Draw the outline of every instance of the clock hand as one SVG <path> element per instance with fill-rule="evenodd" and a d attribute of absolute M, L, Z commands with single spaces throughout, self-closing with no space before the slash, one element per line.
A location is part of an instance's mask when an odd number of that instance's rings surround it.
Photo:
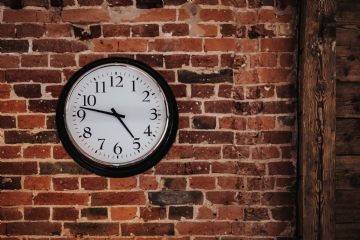
<path fill-rule="evenodd" d="M 123 121 L 122 122 L 121 116 L 123 115 L 118 114 L 113 107 L 112 109 L 111 107 L 111 111 L 112 111 L 114 116 L 117 117 L 117 118 L 128 132 L 131 136 L 133 138 L 134 138 L 133 134 L 131 132 L 127 127 Z"/>
<path fill-rule="evenodd" d="M 80 106 L 79 108 L 92 111 L 101 113 L 110 115 L 122 118 L 125 118 L 125 115 L 123 115 L 116 113 L 116 114 L 112 112 L 108 112 L 96 109 L 89 108 Z"/>

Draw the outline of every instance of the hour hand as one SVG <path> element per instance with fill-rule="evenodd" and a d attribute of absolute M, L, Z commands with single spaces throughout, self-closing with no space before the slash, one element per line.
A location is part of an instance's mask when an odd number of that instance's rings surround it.
<path fill-rule="evenodd" d="M 116 113 L 116 114 L 112 112 L 109 112 L 101 110 L 90 108 L 80 106 L 81 110 L 82 109 L 88 110 L 101 113 L 109 115 L 118 117 L 123 118 L 125 118 L 125 115 L 123 115 Z"/>

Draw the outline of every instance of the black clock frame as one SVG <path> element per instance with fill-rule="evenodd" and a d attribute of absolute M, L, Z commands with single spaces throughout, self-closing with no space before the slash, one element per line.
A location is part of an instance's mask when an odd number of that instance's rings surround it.
<path fill-rule="evenodd" d="M 139 61 L 132 59 L 120 57 L 113 57 L 97 60 L 90 63 L 83 67 L 74 74 L 64 86 L 58 100 L 56 112 L 56 124 L 59 137 L 67 153 L 80 165 L 89 171 L 101 176 L 118 178 L 132 176 L 143 172 L 149 169 L 158 163 L 167 153 L 171 147 L 176 136 L 178 124 L 178 110 L 176 100 L 170 87 L 160 74 L 148 65 Z M 78 151 L 72 142 L 66 130 L 64 116 L 66 100 L 72 87 L 78 80 L 82 76 L 93 69 L 106 64 L 112 64 L 124 64 L 136 67 L 150 75 L 158 84 L 161 88 L 168 104 L 169 116 L 168 126 L 165 132 L 164 137 L 158 146 L 157 149 L 144 159 L 132 165 L 120 167 L 105 165 L 94 161 Z"/>

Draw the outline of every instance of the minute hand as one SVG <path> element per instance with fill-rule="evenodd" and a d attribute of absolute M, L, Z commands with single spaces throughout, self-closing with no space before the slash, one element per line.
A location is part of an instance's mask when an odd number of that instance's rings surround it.
<path fill-rule="evenodd" d="M 114 108 L 111 108 L 111 110 L 114 114 L 115 118 L 116 116 L 117 118 L 121 123 L 123 126 L 131 136 L 133 139 L 134 137 L 133 135 L 126 125 L 122 120 L 120 116 L 121 115 L 117 113 Z"/>
<path fill-rule="evenodd" d="M 118 114 L 112 113 L 114 112 L 109 112 L 96 109 L 84 107 L 80 106 L 79 108 L 92 111 L 101 113 L 117 117 L 124 118 L 125 118 L 125 115 Z"/>

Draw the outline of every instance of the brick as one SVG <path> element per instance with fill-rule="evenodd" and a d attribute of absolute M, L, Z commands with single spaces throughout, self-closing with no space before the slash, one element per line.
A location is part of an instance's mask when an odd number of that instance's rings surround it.
<path fill-rule="evenodd" d="M 291 143 L 292 139 L 292 132 L 288 131 L 264 131 L 263 134 L 263 143 L 280 144 Z"/>
<path fill-rule="evenodd" d="M 180 68 L 184 66 L 189 66 L 190 62 L 190 56 L 188 55 L 179 55 L 175 54 L 173 55 L 165 55 L 164 58 L 166 68 L 171 69 L 176 68 Z"/>
<path fill-rule="evenodd" d="M 44 11 L 37 11 L 37 22 L 50 23 L 59 23 L 63 20 L 61 20 L 60 12 Z M 64 1 L 68 1 L 70 0 L 66 0 Z"/>
<path fill-rule="evenodd" d="M 94 54 L 83 54 L 79 55 L 79 66 L 82 67 L 96 60 L 98 60 L 106 57 L 104 56 L 106 55 L 98 54 L 94 55 Z M 73 75 L 73 72 L 70 72 L 67 74 L 64 73 L 64 74 L 67 80 L 68 79 Z"/>
<path fill-rule="evenodd" d="M 48 37 L 52 38 L 63 37 L 72 37 L 72 29 L 71 24 L 64 24 L 56 23 L 58 24 L 49 23 L 45 25 L 45 36 Z"/>
<path fill-rule="evenodd" d="M 295 126 L 296 117 L 294 116 L 281 116 L 277 117 L 277 122 L 278 126 L 283 128 L 286 127 L 291 127 Z"/>
<path fill-rule="evenodd" d="M 265 85 L 261 86 L 252 86 L 246 87 L 245 94 L 246 99 L 258 99 L 273 98 L 275 95 L 275 86 L 273 85 Z"/>
<path fill-rule="evenodd" d="M 246 128 L 247 123 L 247 119 L 243 117 L 223 117 L 219 119 L 219 128 L 222 129 L 243 130 L 247 129 Z"/>
<path fill-rule="evenodd" d="M 206 189 L 208 190 L 215 189 L 215 178 L 211 177 L 197 177 L 195 176 L 190 178 L 190 187 L 193 189 Z"/>
<path fill-rule="evenodd" d="M 0 84 L 0 99 L 6 99 L 10 98 L 10 95 L 11 89 L 10 85 L 4 84 Z"/>
<path fill-rule="evenodd" d="M 22 9 L 18 10 L 8 9 L 4 9 L 3 14 L 3 21 L 6 22 L 14 23 L 25 22 L 36 22 L 37 20 L 37 15 L 36 10 L 32 9 Z"/>
<path fill-rule="evenodd" d="M 206 101 L 204 104 L 206 113 L 232 113 L 234 104 L 233 101 L 221 100 L 219 101 Z"/>
<path fill-rule="evenodd" d="M 155 190 L 157 189 L 159 184 L 158 183 L 155 176 L 140 176 L 139 181 L 139 187 L 144 190 Z"/>
<path fill-rule="evenodd" d="M 201 102 L 195 101 L 188 101 L 180 100 L 176 102 L 178 103 L 177 104 L 179 113 L 201 113 Z"/>
<path fill-rule="evenodd" d="M 292 52 L 294 51 L 296 47 L 295 40 L 291 38 L 267 38 L 261 40 L 261 51 L 264 52 Z"/>
<path fill-rule="evenodd" d="M 38 98 L 42 96 L 41 89 L 41 85 L 39 84 L 16 84 L 13 86 L 15 94 L 20 97 L 31 98 Z"/>
<path fill-rule="evenodd" d="M 237 146 L 227 145 L 229 146 L 224 146 L 223 151 L 223 158 L 230 159 L 246 159 L 250 157 L 250 152 L 248 147 L 244 146 Z"/>
<path fill-rule="evenodd" d="M 88 194 L 82 193 L 62 193 L 60 192 L 56 193 L 52 192 L 48 192 L 44 193 L 40 192 L 34 198 L 34 204 L 39 205 L 87 205 L 89 201 L 89 197 Z"/>
<path fill-rule="evenodd" d="M 232 97 L 233 87 L 232 85 L 223 84 L 219 86 L 218 95 L 219 97 L 226 98 L 230 98 Z"/>
<path fill-rule="evenodd" d="M 85 209 L 81 209 L 81 216 L 82 218 L 86 218 L 88 220 L 100 220 L 107 219 L 108 217 L 108 215 L 107 208 L 83 208 Z"/>
<path fill-rule="evenodd" d="M 226 222 L 178 222 L 176 225 L 176 230 L 182 235 L 220 235 L 227 234 L 231 232 L 231 227 L 230 223 Z"/>
<path fill-rule="evenodd" d="M 247 56 L 243 55 L 227 54 L 222 54 L 221 57 L 221 66 L 224 67 L 228 67 L 236 69 L 242 68 L 246 66 L 247 64 Z"/>
<path fill-rule="evenodd" d="M 6 80 L 8 83 L 21 82 L 29 82 L 48 83 L 60 83 L 61 81 L 61 72 L 57 70 L 30 70 L 20 69 L 18 70 L 6 70 L 5 76 Z"/>
<path fill-rule="evenodd" d="M 193 128 L 196 129 L 215 129 L 216 127 L 216 117 L 204 116 L 195 116 L 192 118 Z"/>
<path fill-rule="evenodd" d="M 4 129 L 9 128 L 15 128 L 16 126 L 16 118 L 12 116 L 0 116 L 0 128 Z"/>
<path fill-rule="evenodd" d="M 187 24 L 172 24 L 168 23 L 170 24 L 164 24 L 162 27 L 162 31 L 165 35 L 174 36 L 185 36 L 189 35 L 189 25 Z"/>
<path fill-rule="evenodd" d="M 49 220 L 50 216 L 50 208 L 44 207 L 25 207 L 24 210 L 24 220 L 31 220 L 35 221 L 40 220 Z"/>
<path fill-rule="evenodd" d="M 131 28 L 132 36 L 135 37 L 155 37 L 159 36 L 159 25 L 155 24 L 142 24 L 140 25 L 133 25 Z"/>
<path fill-rule="evenodd" d="M 18 56 L 6 55 L 0 55 L 0 64 L 1 68 L 18 68 L 19 64 L 19 58 Z"/>
<path fill-rule="evenodd" d="M 1 177 L 0 175 L 0 189 L 7 190 L 16 190 L 21 189 L 21 178 L 19 177 Z"/>
<path fill-rule="evenodd" d="M 13 113 L 26 112 L 26 104 L 25 100 L 10 100 L 6 101 L 0 101 L 0 112 L 5 113 Z"/>
<path fill-rule="evenodd" d="M 233 231 L 233 235 L 258 236 L 278 236 L 280 235 L 288 229 L 288 223 L 284 222 L 266 222 L 262 223 L 252 222 L 233 222 L 231 226 Z"/>
<path fill-rule="evenodd" d="M 30 37 L 39 38 L 43 36 L 44 32 L 44 26 L 41 24 L 37 24 L 26 23 L 22 24 L 16 25 L 16 37 L 19 38 L 23 38 Z"/>
<path fill-rule="evenodd" d="M 61 12 L 61 16 L 63 21 L 65 22 L 84 23 L 90 23 L 107 22 L 110 20 L 110 16 L 108 11 L 102 9 L 86 8 L 83 8 L 79 9 L 66 9 Z"/>
<path fill-rule="evenodd" d="M 167 154 L 167 159 L 179 159 L 192 158 L 193 156 L 193 151 L 192 146 L 183 145 L 185 146 L 179 145 L 173 145 L 170 149 L 168 153 Z"/>
<path fill-rule="evenodd" d="M 247 221 L 258 221 L 269 220 L 269 209 L 265 208 L 245 208 L 244 211 L 244 220 Z"/>
<path fill-rule="evenodd" d="M 23 217 L 23 215 L 21 211 L 20 212 L 18 208 L 0 208 L 0 220 L 2 221 L 17 220 L 21 220 Z"/>
<path fill-rule="evenodd" d="M 120 39 L 119 42 L 119 51 L 122 52 L 146 52 L 147 50 L 147 44 L 148 46 L 147 40 L 143 39 Z"/>
<path fill-rule="evenodd" d="M 161 54 L 137 54 L 136 57 L 136 59 L 152 67 L 163 67 L 163 55 Z"/>
<path fill-rule="evenodd" d="M 79 5 L 82 6 L 95 6 L 100 5 L 105 1 L 103 0 L 78 0 Z"/>
<path fill-rule="evenodd" d="M 220 220 L 224 220 L 235 221 L 242 220 L 244 217 L 244 210 L 242 207 L 234 206 L 223 206 L 218 208 L 218 219 Z"/>
<path fill-rule="evenodd" d="M 178 85 L 171 84 L 170 86 L 173 93 L 176 99 L 177 98 L 182 98 L 187 96 L 187 86 L 184 84 L 176 84 Z"/>
<path fill-rule="evenodd" d="M 119 233 L 119 224 L 117 223 L 91 223 L 81 222 L 77 223 L 68 222 L 64 223 L 64 231 L 68 231 L 70 234 L 75 235 L 75 236 L 80 234 L 83 235 L 95 236 L 102 235 L 114 235 Z"/>
<path fill-rule="evenodd" d="M 85 189 L 86 190 L 102 190 L 107 189 L 107 179 L 103 177 L 84 177 L 82 178 L 81 179 L 81 188 Z"/>
<path fill-rule="evenodd" d="M 220 159 L 221 157 L 221 148 L 219 147 L 194 147 L 194 158 L 197 160 L 203 160 L 216 159 Z"/>
<path fill-rule="evenodd" d="M 61 235 L 62 229 L 61 223 L 43 222 L 10 222 L 12 223 L 7 223 L 7 235 L 13 236 L 34 235 L 39 235 L 52 236 Z"/>
<path fill-rule="evenodd" d="M 134 177 L 129 177 L 125 178 L 111 178 L 110 181 L 110 189 L 113 190 L 130 190 L 136 187 L 137 185 L 137 179 Z"/>
<path fill-rule="evenodd" d="M 140 9 L 144 9 L 159 8 L 163 8 L 163 1 L 161 0 L 136 0 L 136 7 Z"/>
<path fill-rule="evenodd" d="M 295 216 L 295 211 L 294 207 L 279 207 L 271 209 L 271 213 L 274 220 L 283 221 L 292 221 Z"/>
<path fill-rule="evenodd" d="M 272 83 L 289 82 L 290 80 L 291 74 L 291 70 L 283 69 L 258 69 L 257 71 L 261 80 L 261 82 L 268 83 Z"/>
<path fill-rule="evenodd" d="M 32 193 L 28 192 L 0 192 L 0 205 L 3 206 L 7 206 L 26 205 L 31 205 L 32 203 Z"/>
<path fill-rule="evenodd" d="M 198 38 L 179 38 L 177 39 L 156 39 L 152 42 L 149 42 L 149 51 L 166 52 L 175 52 L 179 51 L 188 52 L 197 52 L 202 50 L 202 40 Z"/>
<path fill-rule="evenodd" d="M 130 220 L 134 219 L 137 215 L 137 207 L 112 207 L 111 210 L 111 216 L 112 220 Z"/>
<path fill-rule="evenodd" d="M 250 191 L 268 191 L 273 190 L 275 185 L 275 181 L 274 178 L 247 178 L 247 189 Z"/>
<path fill-rule="evenodd" d="M 190 128 L 190 121 L 188 116 L 180 116 L 179 119 L 178 125 L 178 129 L 183 129 Z"/>
<path fill-rule="evenodd" d="M 242 25 L 249 24 L 254 24 L 258 23 L 259 19 L 259 17 L 257 11 L 249 11 L 245 12 L 238 12 L 236 16 L 237 22 L 237 23 Z"/>
<path fill-rule="evenodd" d="M 293 84 L 288 84 L 290 85 L 285 85 L 277 86 L 276 89 L 277 94 L 278 98 L 296 98 L 297 94 L 297 90 L 295 85 Z"/>
<path fill-rule="evenodd" d="M 8 24 L 2 23 L 0 26 L 0 37 L 5 38 L 14 38 L 15 36 L 15 25 L 13 24 Z"/>
<path fill-rule="evenodd" d="M 72 177 L 65 177 L 61 178 L 53 178 L 52 181 L 54 190 L 57 191 L 75 190 L 79 189 L 79 187 L 78 178 Z"/>
<path fill-rule="evenodd" d="M 214 191 L 212 192 L 207 192 L 206 195 L 206 199 L 213 204 L 230 205 L 234 203 L 235 202 L 235 198 L 236 192 L 228 191 Z"/>
<path fill-rule="evenodd" d="M 137 205 L 145 204 L 145 197 L 144 192 L 94 192 L 96 193 L 91 193 L 91 206 L 101 206 L 122 205 L 134 205 L 139 204 Z"/>
<path fill-rule="evenodd" d="M 242 70 L 240 71 L 235 73 L 234 75 L 235 84 L 256 84 L 260 83 L 260 81 L 257 70 Z"/>
<path fill-rule="evenodd" d="M 173 191 L 185 190 L 187 186 L 187 179 L 185 178 L 162 178 L 161 181 L 163 184 L 163 189 L 166 190 L 175 190 Z"/>
<path fill-rule="evenodd" d="M 232 10 L 222 9 L 221 10 L 217 9 L 201 9 L 201 10 L 199 14 L 200 19 L 201 19 L 206 22 L 210 21 L 223 22 L 229 22 L 234 21 L 233 11 Z"/>
<path fill-rule="evenodd" d="M 248 3 L 249 1 L 249 6 L 247 7 L 252 8 L 259 8 L 263 6 L 274 6 L 274 0 L 249 0 Z"/>
<path fill-rule="evenodd" d="M 257 147 L 253 149 L 252 150 L 252 159 L 266 159 L 279 158 L 280 156 L 280 152 L 278 148 L 274 146 L 265 146 L 263 147 Z"/>
<path fill-rule="evenodd" d="M 220 38 L 218 39 L 212 38 L 208 39 L 205 39 L 204 48 L 204 49 L 206 52 L 215 51 L 227 52 L 228 51 L 236 51 L 237 47 L 237 43 L 236 39 L 228 38 Z"/>
<path fill-rule="evenodd" d="M 223 132 L 219 131 L 217 132 L 197 131 L 180 131 L 179 134 L 179 143 L 203 143 L 205 142 L 209 144 L 224 144 L 228 143 L 228 144 L 233 142 L 233 133 L 231 132 Z"/>
<path fill-rule="evenodd" d="M 258 192 L 239 192 L 237 196 L 236 197 L 237 203 L 241 205 L 259 205 L 260 203 L 260 193 Z"/>
<path fill-rule="evenodd" d="M 37 113 L 53 113 L 56 111 L 57 101 L 58 100 L 49 100 L 45 99 L 43 100 L 29 100 L 29 103 L 28 108 L 30 112 Z"/>
<path fill-rule="evenodd" d="M 293 162 L 272 162 L 268 164 L 269 168 L 269 175 L 293 175 L 297 172 L 295 170 L 295 166 Z"/>
<path fill-rule="evenodd" d="M 37 145 L 35 146 L 31 146 L 24 148 L 23 153 L 23 157 L 26 158 L 37 158 L 41 159 L 50 158 L 50 153 L 51 147 L 49 146 L 45 146 Z"/>
<path fill-rule="evenodd" d="M 182 206 L 178 207 L 170 206 L 169 209 L 169 219 L 172 220 L 193 219 L 193 207 L 187 206 Z"/>
<path fill-rule="evenodd" d="M 252 68 L 257 67 L 276 67 L 277 65 L 277 58 L 276 54 L 272 53 L 262 53 L 260 54 L 252 55 L 250 59 L 250 65 Z"/>
<path fill-rule="evenodd" d="M 264 102 L 263 105 L 263 113 L 266 114 L 279 114 L 294 113 L 295 111 L 295 102 L 281 101 L 275 101 L 271 102 Z"/>
<path fill-rule="evenodd" d="M 42 54 L 26 54 L 25 56 L 25 54 L 21 56 L 21 66 L 24 67 L 47 67 L 48 65 L 48 55 Z"/>
<path fill-rule="evenodd" d="M 256 176 L 261 176 L 265 174 L 265 164 L 251 163 L 246 163 L 230 161 L 227 161 L 223 162 L 213 162 L 212 165 L 212 172 L 215 173 L 225 173 L 241 175 Z"/>
<path fill-rule="evenodd" d="M 270 130 L 275 128 L 275 117 L 271 116 L 260 116 L 256 117 L 252 117 L 248 118 L 248 121 L 247 128 L 251 130 Z"/>
<path fill-rule="evenodd" d="M 222 189 L 237 189 L 242 190 L 245 188 L 244 183 L 244 179 L 239 177 L 218 177 L 218 186 Z"/>
<path fill-rule="evenodd" d="M 210 98 L 215 95 L 215 87 L 212 85 L 199 85 L 195 84 L 197 85 L 191 85 L 191 97 L 194 98 Z"/>
<path fill-rule="evenodd" d="M 288 23 L 292 20 L 292 16 L 291 14 L 287 14 L 277 15 L 274 10 L 266 9 L 261 9 L 259 12 L 259 22 L 270 23 Z"/>
<path fill-rule="evenodd" d="M 149 9 L 141 11 L 141 14 L 132 18 L 125 18 L 121 20 L 124 22 L 167 22 L 172 21 L 170 22 L 176 21 L 176 10 L 174 9 L 160 9 L 154 8 L 156 9 Z"/>
<path fill-rule="evenodd" d="M 167 211 L 165 207 L 154 207 L 150 208 L 142 207 L 140 209 L 140 219 L 141 217 L 144 221 L 153 220 L 161 220 L 166 218 L 167 216 Z"/>
<path fill-rule="evenodd" d="M 27 162 L 0 162 L 0 174 L 6 174 L 25 175 L 30 175 L 37 174 L 37 163 L 35 162 L 25 161 Z M 19 150 L 18 147 L 17 147 L 13 149 L 8 147 L 3 147 L 5 148 L 0 150 L 3 150 L 8 151 L 9 149 L 14 151 L 14 153 L 11 153 L 15 155 L 15 150 L 17 156 L 20 157 L 20 152 L 21 151 L 17 152 Z"/>
<path fill-rule="evenodd" d="M 29 44 L 28 40 L 0 40 L 0 52 L 5 53 L 9 53 L 16 52 L 20 53 L 29 51 Z"/>
<path fill-rule="evenodd" d="M 121 232 L 122 236 L 130 236 L 134 234 L 134 233 L 138 236 L 154 236 L 169 235 L 167 236 L 175 235 L 174 227 L 174 223 L 122 223 L 120 224 L 121 228 Z"/>
<path fill-rule="evenodd" d="M 108 2 L 110 6 L 129 6 L 133 5 L 133 1 L 131 0 L 107 0 L 107 2 Z"/>
<path fill-rule="evenodd" d="M 51 55 L 50 58 L 50 66 L 59 68 L 68 67 L 74 67 L 76 66 L 75 55 L 73 54 L 58 54 L 54 55 Z"/>
<path fill-rule="evenodd" d="M 217 25 L 205 24 L 198 24 L 197 26 L 199 29 L 199 36 L 204 37 L 216 37 L 218 32 L 218 27 Z"/>
<path fill-rule="evenodd" d="M 61 161 L 53 163 L 49 162 L 41 162 L 40 165 L 40 174 L 43 175 L 67 174 L 76 174 L 74 175 L 81 174 L 91 174 L 90 172 L 73 161 L 69 162 L 59 162 Z"/>
<path fill-rule="evenodd" d="M 57 207 L 53 207 L 53 212 L 52 219 L 55 220 L 68 220 L 66 221 L 77 220 L 78 218 L 79 212 L 76 208 L 72 207 L 67 207 L 61 208 Z"/>
<path fill-rule="evenodd" d="M 158 205 L 162 206 L 167 205 L 178 205 L 191 204 L 200 205 L 198 204 L 203 204 L 204 197 L 202 192 L 198 191 L 175 191 L 167 192 L 163 191 L 165 192 L 149 192 L 148 194 L 149 202 L 154 205 Z"/>
<path fill-rule="evenodd" d="M 45 125 L 45 116 L 43 115 L 18 115 L 18 119 L 17 117 L 18 123 L 18 127 L 24 129 L 43 128 Z"/>
<path fill-rule="evenodd" d="M 75 52 L 80 52 L 88 50 L 88 46 L 84 43 L 83 42 L 75 41 L 64 39 L 34 39 L 33 42 L 33 51 L 38 52 L 52 52 L 56 53 Z"/>
<path fill-rule="evenodd" d="M 75 5 L 75 4 L 74 0 L 50 0 L 51 6 L 56 7 L 68 6 L 68 5 L 72 6 L 70 5 Z"/>
<path fill-rule="evenodd" d="M 295 193 L 285 192 L 266 192 L 268 193 L 263 193 L 261 197 L 261 201 L 262 205 L 274 206 L 287 205 L 294 205 L 296 202 L 296 198 Z"/>
<path fill-rule="evenodd" d="M 197 0 L 193 2 L 196 4 L 211 5 L 215 5 L 219 4 L 218 0 Z"/>
<path fill-rule="evenodd" d="M 220 25 L 220 32 L 223 37 L 229 37 L 244 38 L 246 37 L 246 33 L 247 31 L 246 26 L 242 26 L 230 24 L 224 24 Z"/>
<path fill-rule="evenodd" d="M 50 188 L 51 178 L 49 177 L 28 176 L 26 176 L 24 180 L 24 189 L 35 190 L 50 190 Z"/>
<path fill-rule="evenodd" d="M 233 105 L 233 110 L 234 114 L 241 115 L 256 115 L 263 112 L 263 103 L 261 102 L 235 102 Z"/>
<path fill-rule="evenodd" d="M 223 0 L 221 1 L 222 5 L 228 6 L 232 6 L 238 8 L 243 8 L 247 6 L 246 0 Z"/>
<path fill-rule="evenodd" d="M 48 6 L 48 1 L 46 0 L 22 0 L 22 5 L 23 7 L 30 6 L 43 7 L 47 8 Z"/>
<path fill-rule="evenodd" d="M 155 167 L 155 173 L 157 174 L 170 175 L 182 175 L 203 174 L 209 174 L 210 164 L 205 162 L 190 162 L 186 163 L 168 162 L 159 162 Z"/>
<path fill-rule="evenodd" d="M 270 26 L 263 24 L 259 24 L 257 25 L 251 26 L 248 32 L 248 37 L 251 39 L 262 38 L 269 37 L 273 37 L 277 34 L 275 34 L 276 30 L 276 26 L 274 26 L 270 25 Z"/>
<path fill-rule="evenodd" d="M 294 55 L 292 54 L 281 54 L 280 56 L 280 60 L 279 60 L 281 68 L 282 67 L 290 67 L 294 65 Z"/>
<path fill-rule="evenodd" d="M 191 56 L 191 65 L 194 67 L 213 67 L 218 66 L 218 56 L 216 55 L 195 55 Z"/>
<path fill-rule="evenodd" d="M 216 212 L 212 212 L 214 211 L 209 208 L 203 206 L 199 208 L 198 211 L 196 218 L 197 219 L 215 219 L 216 217 Z"/>
<path fill-rule="evenodd" d="M 101 37 L 102 33 L 101 32 L 101 26 L 99 25 L 94 25 L 85 29 L 85 28 L 80 27 L 72 26 L 74 33 L 75 37 L 80 40 L 82 41 Z"/>

